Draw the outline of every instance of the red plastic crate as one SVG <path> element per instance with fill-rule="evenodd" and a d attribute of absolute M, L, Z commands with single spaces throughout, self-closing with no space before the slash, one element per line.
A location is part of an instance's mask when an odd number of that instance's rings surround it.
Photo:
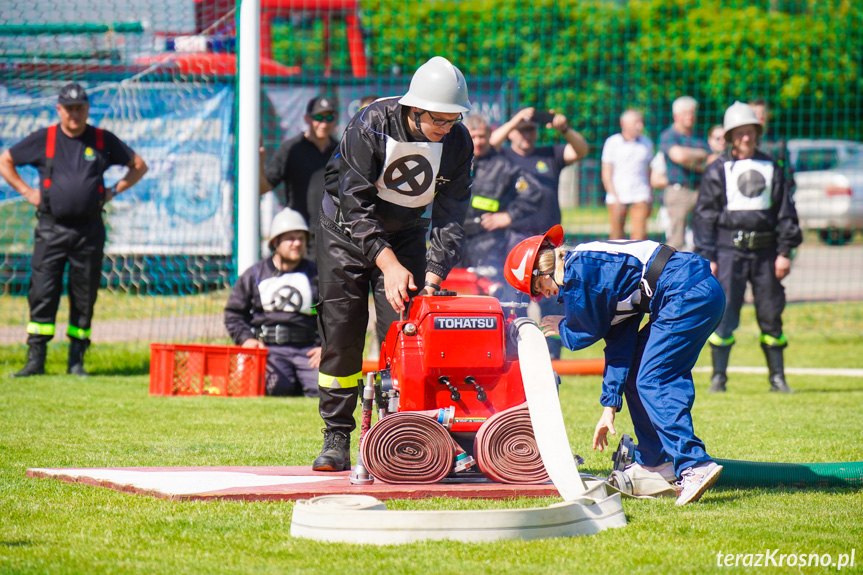
<path fill-rule="evenodd" d="M 151 343 L 150 395 L 172 395 L 261 396 L 265 395 L 265 381 L 267 348 L 245 348 L 238 346 L 165 344 Z"/>

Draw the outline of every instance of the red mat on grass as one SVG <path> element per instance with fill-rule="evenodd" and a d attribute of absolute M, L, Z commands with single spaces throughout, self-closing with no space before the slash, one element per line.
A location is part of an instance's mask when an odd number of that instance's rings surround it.
<path fill-rule="evenodd" d="M 371 495 L 380 499 L 414 499 L 438 497 L 504 499 L 504 498 L 554 496 L 559 494 L 552 483 L 537 485 L 512 485 L 492 482 L 482 477 L 449 480 L 436 484 L 389 485 L 377 481 L 371 485 L 357 486 L 350 484 L 348 472 L 314 472 L 307 466 L 288 467 L 186 467 L 90 468 L 33 468 L 27 470 L 27 477 L 50 478 L 75 483 L 79 483 L 172 500 L 191 500 L 226 499 L 258 501 L 307 499 L 315 496 L 346 493 Z"/>

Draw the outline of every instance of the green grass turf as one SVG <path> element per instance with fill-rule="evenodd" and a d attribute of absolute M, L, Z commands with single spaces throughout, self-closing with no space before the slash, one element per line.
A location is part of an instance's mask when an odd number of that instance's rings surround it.
<path fill-rule="evenodd" d="M 7 376 L 22 365 L 24 346 L 0 347 L 0 573 L 327 573 L 350 572 L 412 573 L 660 573 L 747 572 L 752 569 L 716 567 L 716 554 L 762 552 L 840 554 L 856 548 L 856 566 L 843 572 L 860 572 L 863 559 L 863 493 L 853 489 L 713 489 L 697 504 L 677 509 L 671 500 L 624 501 L 629 526 L 589 537 L 476 544 L 433 542 L 387 547 L 328 544 L 290 538 L 291 502 L 174 502 L 93 487 L 24 476 L 29 467 L 264 465 L 308 465 L 321 447 L 316 401 L 300 398 L 149 397 L 148 392 L 148 347 L 143 344 L 96 344 L 87 355 L 91 378 L 48 375 L 18 381 Z M 694 411 L 696 430 L 714 457 L 768 461 L 807 462 L 859 461 L 863 423 L 863 378 L 788 375 L 789 383 L 798 393 L 787 397 L 768 393 L 765 375 L 731 374 L 728 394 L 707 395 L 708 373 L 695 373 L 697 396 Z M 560 393 L 571 446 L 586 459 L 585 471 L 606 475 L 611 469 L 610 454 L 590 451 L 589 442 L 599 413 L 599 377 L 565 378 Z M 863 368 L 859 337 L 829 338 L 814 330 L 800 330 L 792 339 L 787 358 L 790 366 Z M 390 509 L 473 509 L 544 506 L 556 498 L 488 502 L 445 499 L 387 502 Z M 764 365 L 755 331 L 749 319 L 739 333 L 731 365 Z M 64 374 L 64 343 L 50 345 L 48 372 Z M 618 415 L 618 433 L 634 433 L 625 410 Z M 790 323 L 801 321 L 793 306 L 786 315 Z M 698 365 L 710 365 L 706 350 Z M 764 572 L 791 572 L 786 566 Z M 806 568 L 803 573 L 831 571 Z"/>

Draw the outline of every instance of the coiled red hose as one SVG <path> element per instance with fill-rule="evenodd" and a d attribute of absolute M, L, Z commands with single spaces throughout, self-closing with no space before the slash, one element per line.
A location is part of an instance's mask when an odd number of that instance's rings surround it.
<path fill-rule="evenodd" d="M 535 484 L 549 481 L 549 476 L 543 464 L 535 439 L 527 404 L 524 403 L 492 415 L 480 428 L 474 440 L 474 455 L 480 469 L 485 476 L 497 482 L 519 484 Z"/>
<path fill-rule="evenodd" d="M 439 482 L 450 473 L 453 467 L 456 450 L 456 444 L 444 427 L 429 416 L 414 412 L 400 412 L 388 416 L 377 422 L 368 432 L 362 442 L 361 451 L 363 464 L 374 477 L 385 483 L 396 484 L 416 483 L 423 484 Z"/>

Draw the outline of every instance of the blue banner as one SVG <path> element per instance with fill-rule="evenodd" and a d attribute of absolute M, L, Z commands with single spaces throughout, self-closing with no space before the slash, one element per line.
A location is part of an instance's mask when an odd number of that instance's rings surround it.
<path fill-rule="evenodd" d="M 106 253 L 123 254 L 196 254 L 231 255 L 233 240 L 233 140 L 231 120 L 234 97 L 233 87 L 224 85 L 123 82 L 109 85 L 85 85 L 90 99 L 90 124 L 113 132 L 141 156 L 149 165 L 149 172 L 139 183 L 106 205 L 106 221 L 109 229 Z M 17 84 L 0 86 L 0 149 L 6 149 L 35 130 L 57 122 L 56 97 L 60 84 Z M 0 202 L 24 200 L 0 178 Z M 20 167 L 19 173 L 32 187 L 38 186 L 38 174 L 34 168 Z M 105 175 L 106 185 L 110 186 L 125 174 L 125 167 L 112 167 Z"/>

